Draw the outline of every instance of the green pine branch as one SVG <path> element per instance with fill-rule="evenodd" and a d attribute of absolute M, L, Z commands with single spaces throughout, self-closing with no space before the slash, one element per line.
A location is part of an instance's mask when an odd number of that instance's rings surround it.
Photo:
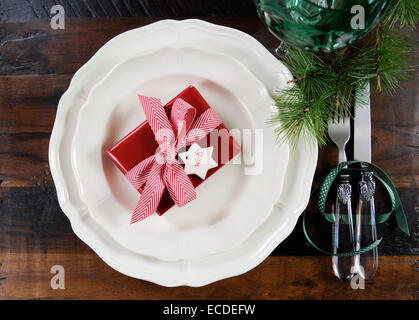
<path fill-rule="evenodd" d="M 327 126 L 330 119 L 336 116 L 340 117 L 350 115 L 355 99 L 355 92 L 364 87 L 367 83 L 371 83 L 371 91 L 394 94 L 399 85 L 400 81 L 408 80 L 410 71 L 415 70 L 411 64 L 410 54 L 414 47 L 414 43 L 399 30 L 406 26 L 414 27 L 417 22 L 418 16 L 417 0 L 393 0 L 383 20 L 362 44 L 354 45 L 340 51 L 322 54 L 294 48 L 288 48 L 288 55 L 282 60 L 294 76 L 289 88 L 274 93 L 277 111 L 268 122 L 272 124 L 280 124 L 275 128 L 279 141 L 284 139 L 293 145 L 302 137 L 318 141 L 320 147 L 327 142 Z"/>

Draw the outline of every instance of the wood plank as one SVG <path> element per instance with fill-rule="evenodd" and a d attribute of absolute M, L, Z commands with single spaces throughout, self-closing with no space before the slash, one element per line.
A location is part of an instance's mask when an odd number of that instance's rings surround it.
<path fill-rule="evenodd" d="M 50 0 L 38 0 L 34 1 L 20 0 L 2 0 L 0 3 L 0 19 L 3 14 L 3 19 L 21 21 L 37 18 L 46 18 L 51 16 L 50 11 L 51 7 L 56 3 L 60 4 L 64 7 L 66 17 L 130 17 L 139 16 L 146 17 L 171 16 L 175 17 L 190 16 L 243 16 L 256 15 L 256 8 L 252 0 L 214 0 L 174 1 L 146 0 L 132 1 L 128 0 L 110 1 L 91 0 L 87 1 L 83 0 L 61 0 L 57 2 Z"/>
<path fill-rule="evenodd" d="M 41 133 L 34 132 L 32 133 L 0 133 L 0 183 L 1 187 L 32 186 L 37 186 L 47 184 L 51 184 L 52 180 L 49 173 L 48 156 L 48 146 L 50 135 L 49 133 Z"/>
<path fill-rule="evenodd" d="M 49 170 L 48 159 L 48 149 L 50 136 L 54 122 L 58 102 L 61 96 L 67 88 L 73 75 L 46 75 L 42 76 L 30 75 L 28 76 L 0 76 L 0 187 L 32 186 L 49 185 L 53 183 Z"/>
<path fill-rule="evenodd" d="M 409 176 L 414 182 L 416 187 L 418 181 L 416 176 L 419 171 L 419 138 L 418 134 L 419 120 L 419 88 L 418 84 L 419 72 L 416 72 L 416 78 L 408 82 L 403 82 L 397 92 L 394 96 L 382 95 L 374 95 L 371 102 L 372 108 L 372 161 L 386 170 L 391 174 L 403 174 L 407 177 Z M 419 40 L 419 32 L 416 32 L 415 39 Z"/>
<path fill-rule="evenodd" d="M 342 283 L 332 275 L 330 257 L 269 257 L 259 266 L 243 275 L 219 281 L 201 288 L 180 287 L 176 288 L 166 288 L 145 281 L 133 279 L 116 272 L 108 266 L 93 253 L 73 254 L 39 254 L 0 252 L 0 299 L 169 299 L 326 299 L 418 299 L 419 278 L 417 269 L 419 256 L 392 257 L 382 256 L 377 274 L 373 279 L 365 283 L 365 289 L 352 290 L 349 283 Z M 50 286 L 51 275 L 50 270 L 53 265 L 62 265 L 65 270 L 65 290 L 52 290 Z"/>
<path fill-rule="evenodd" d="M 44 133 L 51 133 L 55 118 L 56 111 L 59 99 L 67 89 L 73 75 L 68 74 L 64 75 L 47 75 L 39 76 L 35 75 L 23 76 L 0 76 L 0 106 L 1 110 L 0 117 L 0 133 L 27 133 L 31 132 Z"/>
<path fill-rule="evenodd" d="M 0 250 L 8 250 L 16 252 L 64 252 L 68 253 L 81 252 L 87 252 L 91 251 L 74 233 L 71 228 L 70 222 L 60 208 L 58 202 L 55 188 L 51 186 L 40 186 L 32 188 L 0 188 Z"/>

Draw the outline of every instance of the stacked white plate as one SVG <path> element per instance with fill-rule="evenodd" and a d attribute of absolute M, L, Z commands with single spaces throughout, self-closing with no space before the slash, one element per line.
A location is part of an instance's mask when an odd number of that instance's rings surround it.
<path fill-rule="evenodd" d="M 60 100 L 50 143 L 49 160 L 61 207 L 71 222 L 74 232 L 113 268 L 129 276 L 150 281 L 167 286 L 200 286 L 248 271 L 264 260 L 280 242 L 288 236 L 308 201 L 317 158 L 317 146 L 301 140 L 293 150 L 286 144 L 276 145 L 273 129 L 265 125 L 274 104 L 269 94 L 285 87 L 291 76 L 288 70 L 255 39 L 239 31 L 197 20 L 172 21 L 165 20 L 118 35 L 104 45 L 73 77 L 69 88 Z M 146 119 L 137 100 L 137 93 L 158 97 L 165 103 L 189 85 L 194 85 L 220 117 L 243 148 L 239 163 L 227 165 L 197 188 L 197 199 L 183 208 L 173 207 L 163 216 L 154 215 L 138 224 L 129 225 L 130 215 L 139 196 L 107 156 L 106 151 Z M 252 145 L 247 145 L 243 129 L 250 129 Z M 261 146 L 262 153 L 258 153 L 254 146 Z"/>

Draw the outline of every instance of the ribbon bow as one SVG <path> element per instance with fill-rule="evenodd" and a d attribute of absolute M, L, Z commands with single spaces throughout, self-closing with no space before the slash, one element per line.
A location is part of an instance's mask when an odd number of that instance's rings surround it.
<path fill-rule="evenodd" d="M 156 211 L 165 188 L 167 188 L 170 195 L 176 205 L 182 206 L 195 199 L 196 195 L 195 189 L 186 173 L 176 158 L 178 150 L 200 140 L 222 123 L 213 109 L 209 108 L 195 120 L 196 110 L 192 105 L 179 98 L 174 101 L 169 120 L 160 99 L 139 95 L 139 98 L 149 124 L 154 134 L 159 147 L 157 153 L 143 160 L 126 173 L 126 177 L 136 189 L 144 188 L 131 218 L 131 224 L 145 219 Z"/>

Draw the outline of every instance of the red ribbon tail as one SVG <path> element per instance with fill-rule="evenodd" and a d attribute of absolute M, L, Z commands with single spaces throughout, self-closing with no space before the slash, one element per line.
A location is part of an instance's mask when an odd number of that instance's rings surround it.
<path fill-rule="evenodd" d="M 165 189 L 165 185 L 161 175 L 162 165 L 156 162 L 155 162 L 149 173 L 148 178 L 143 191 L 134 211 L 131 218 L 131 224 L 141 221 L 145 219 L 151 215 L 156 212 L 158 206 L 164 190 Z"/>

